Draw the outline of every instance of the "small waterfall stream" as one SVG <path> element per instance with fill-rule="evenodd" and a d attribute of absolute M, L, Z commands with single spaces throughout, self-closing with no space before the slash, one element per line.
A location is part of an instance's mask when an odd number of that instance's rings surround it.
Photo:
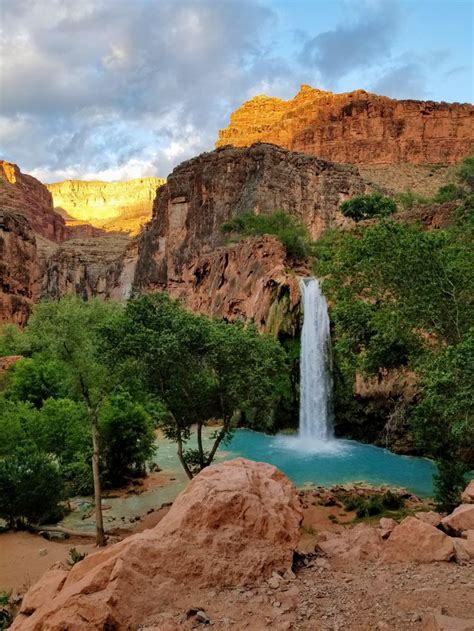
<path fill-rule="evenodd" d="M 300 403 L 299 436 L 300 440 L 314 444 L 330 440 L 333 436 L 331 417 L 331 393 L 332 389 L 330 339 L 330 325 L 327 304 L 318 280 L 313 278 L 308 278 L 300 280 L 300 286 L 302 297 L 304 318 L 301 339 L 300 362 Z"/>

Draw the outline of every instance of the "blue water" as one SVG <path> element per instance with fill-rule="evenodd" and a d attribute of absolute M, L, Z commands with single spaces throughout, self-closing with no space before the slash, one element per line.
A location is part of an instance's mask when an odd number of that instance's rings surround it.
<path fill-rule="evenodd" d="M 405 488 L 421 496 L 428 497 L 433 493 L 433 474 L 436 470 L 435 465 L 428 459 L 396 455 L 385 449 L 348 440 L 335 440 L 330 442 L 324 451 L 319 451 L 317 447 L 302 443 L 298 436 L 271 436 L 249 430 L 238 429 L 229 445 L 223 448 L 225 459 L 240 456 L 254 460 L 271 463 L 284 472 L 298 487 L 307 483 L 323 486 L 353 482 L 366 482 L 376 485 L 383 484 Z"/>

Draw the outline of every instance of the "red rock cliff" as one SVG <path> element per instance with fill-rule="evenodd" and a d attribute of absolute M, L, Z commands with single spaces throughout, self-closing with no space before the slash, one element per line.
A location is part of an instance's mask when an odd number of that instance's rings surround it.
<path fill-rule="evenodd" d="M 26 217 L 32 230 L 36 233 L 52 241 L 60 242 L 68 238 L 68 230 L 62 217 L 54 211 L 52 197 L 46 187 L 39 181 L 33 177 L 22 173 L 17 165 L 4 161 L 0 161 L 0 200 L 2 209 L 12 211 Z"/>
<path fill-rule="evenodd" d="M 197 157 L 182 164 L 174 170 L 163 187 L 158 190 L 153 209 L 153 218 L 140 237 L 134 285 L 138 291 L 165 290 L 181 299 L 192 309 L 231 319 L 238 317 L 254 319 L 262 328 L 276 331 L 282 318 L 281 303 L 283 298 L 290 313 L 296 308 L 298 291 L 294 274 L 289 273 L 284 250 L 278 240 L 266 237 L 249 244 L 226 245 L 221 229 L 222 223 L 241 212 L 253 210 L 263 213 L 281 209 L 297 216 L 309 229 L 313 238 L 317 238 L 325 227 L 346 222 L 338 210 L 340 202 L 367 189 L 356 168 L 338 165 L 309 156 L 290 152 L 273 145 L 258 144 L 248 148 L 227 147 Z"/>
<path fill-rule="evenodd" d="M 373 165 L 404 163 L 424 164 L 447 163 L 456 163 L 466 156 L 474 153 L 474 107 L 469 104 L 454 104 L 409 100 L 396 100 L 358 90 L 349 93 L 335 94 L 303 85 L 299 93 L 290 101 L 264 96 L 257 96 L 248 101 L 232 114 L 229 126 L 219 132 L 218 147 L 230 144 L 237 146 L 247 146 L 259 141 L 273 143 L 294 151 L 299 151 L 342 163 Z"/>
<path fill-rule="evenodd" d="M 25 324 L 30 312 L 32 304 L 38 299 L 40 291 L 40 268 L 37 255 L 37 249 L 35 235 L 28 222 L 23 216 L 4 210 L 0 208 L 0 324 L 7 322 L 13 322 L 21 326 Z"/>

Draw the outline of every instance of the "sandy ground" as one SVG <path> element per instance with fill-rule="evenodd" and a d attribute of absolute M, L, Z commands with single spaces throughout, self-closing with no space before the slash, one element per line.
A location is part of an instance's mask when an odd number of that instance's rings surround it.
<path fill-rule="evenodd" d="M 70 549 L 74 547 L 79 551 L 89 553 L 96 547 L 86 539 L 72 538 L 62 541 L 49 541 L 38 535 L 22 532 L 7 532 L 0 534 L 0 591 L 12 591 L 16 593 L 23 593 L 40 578 L 42 574 L 56 562 L 66 562 Z"/>

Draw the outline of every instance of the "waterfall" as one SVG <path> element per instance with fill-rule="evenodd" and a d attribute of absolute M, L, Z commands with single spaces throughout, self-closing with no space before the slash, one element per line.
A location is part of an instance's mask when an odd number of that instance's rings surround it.
<path fill-rule="evenodd" d="M 304 318 L 301 339 L 300 364 L 300 404 L 299 437 L 302 441 L 315 444 L 333 438 L 331 418 L 331 393 L 332 387 L 330 341 L 330 325 L 326 300 L 317 279 L 308 278 L 300 280 L 300 287 L 303 303 L 303 312 Z"/>

